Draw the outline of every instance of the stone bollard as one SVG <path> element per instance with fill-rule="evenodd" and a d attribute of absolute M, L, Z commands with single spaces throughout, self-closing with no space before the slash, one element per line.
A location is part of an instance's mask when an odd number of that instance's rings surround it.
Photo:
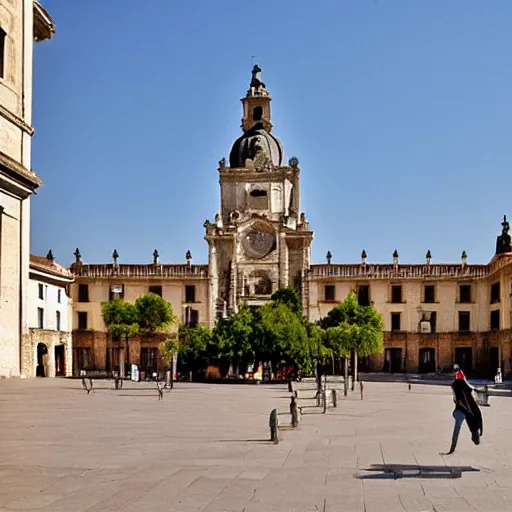
<path fill-rule="evenodd" d="M 300 413 L 295 396 L 292 396 L 290 406 L 291 422 L 291 426 L 294 428 L 298 428 L 300 421 Z"/>
<path fill-rule="evenodd" d="M 269 420 L 270 434 L 270 441 L 274 443 L 274 444 L 278 444 L 279 440 L 278 431 L 278 416 L 277 409 L 273 409 L 270 414 Z"/>
<path fill-rule="evenodd" d="M 337 393 L 336 389 L 332 389 L 331 392 L 332 400 L 332 404 L 333 408 L 337 408 Z"/>
<path fill-rule="evenodd" d="M 364 382 L 360 381 L 360 390 L 361 400 L 363 400 L 363 383 Z"/>

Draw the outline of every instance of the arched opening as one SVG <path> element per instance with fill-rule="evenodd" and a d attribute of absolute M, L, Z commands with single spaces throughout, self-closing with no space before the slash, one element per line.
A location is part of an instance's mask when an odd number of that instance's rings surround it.
<path fill-rule="evenodd" d="M 65 345 L 56 345 L 55 348 L 55 376 L 66 376 L 65 353 Z"/>
<path fill-rule="evenodd" d="M 263 107 L 261 106 L 255 106 L 253 110 L 253 121 L 259 121 L 262 119 L 263 111 Z"/>
<path fill-rule="evenodd" d="M 48 350 L 47 346 L 43 343 L 38 343 L 37 348 L 37 358 L 36 377 L 48 377 L 49 373 L 48 360 Z"/>
<path fill-rule="evenodd" d="M 245 286 L 244 293 L 249 296 L 260 295 L 272 295 L 272 283 L 268 275 L 263 271 L 252 271 L 249 275 L 246 281 Z"/>

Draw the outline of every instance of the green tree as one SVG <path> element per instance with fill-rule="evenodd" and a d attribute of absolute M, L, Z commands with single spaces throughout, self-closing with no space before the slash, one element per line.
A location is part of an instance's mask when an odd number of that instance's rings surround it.
<path fill-rule="evenodd" d="M 195 327 L 190 327 L 182 324 L 179 328 L 179 332 L 178 336 L 180 344 L 180 348 L 179 352 L 181 360 L 186 364 L 189 370 L 197 372 L 206 368 L 211 351 L 212 339 L 212 331 L 206 327 L 201 326 Z"/>
<path fill-rule="evenodd" d="M 272 362 L 273 368 L 276 368 L 283 363 L 296 365 L 303 373 L 310 373 L 312 366 L 312 353 L 306 328 L 301 318 L 285 304 L 279 300 L 275 302 L 270 302 L 261 307 L 259 311 L 263 333 L 263 339 L 260 348 L 260 353 Z"/>
<path fill-rule="evenodd" d="M 272 294 L 271 299 L 274 302 L 279 302 L 284 304 L 289 307 L 289 309 L 297 315 L 300 316 L 302 315 L 302 309 L 301 300 L 299 294 L 295 288 L 287 287 L 289 288 L 281 288 Z"/>
<path fill-rule="evenodd" d="M 336 355 L 347 358 L 352 350 L 354 353 L 354 381 L 357 380 L 357 365 L 358 357 L 368 357 L 383 351 L 383 324 L 382 317 L 373 306 L 359 306 L 355 291 L 351 291 L 344 301 L 330 311 L 326 317 L 320 323 L 326 330 L 327 345 L 333 350 Z M 347 374 L 347 362 L 345 372 Z"/>
<path fill-rule="evenodd" d="M 240 307 L 239 312 L 228 318 L 220 318 L 212 332 L 213 341 L 218 351 L 219 358 L 232 364 L 234 371 L 236 375 L 245 374 L 247 364 L 254 359 L 253 342 L 253 315 L 248 306 L 244 304 Z"/>
<path fill-rule="evenodd" d="M 178 339 L 172 338 L 160 343 L 158 347 L 160 354 L 164 361 L 170 369 L 170 385 L 173 389 L 174 377 L 174 371 L 175 373 L 174 364 L 174 356 L 178 353 L 180 346 Z"/>
<path fill-rule="evenodd" d="M 136 299 L 135 306 L 137 313 L 138 322 L 141 330 L 151 333 L 158 331 L 165 331 L 176 319 L 173 314 L 171 304 L 158 295 L 152 293 L 148 293 Z"/>
<path fill-rule="evenodd" d="M 126 364 L 129 364 L 129 338 L 138 334 L 139 331 L 138 316 L 137 310 L 134 305 L 121 300 L 113 300 L 111 301 L 102 303 L 102 315 L 111 339 L 124 339 L 126 348 Z M 107 351 L 110 349 L 107 346 Z"/>

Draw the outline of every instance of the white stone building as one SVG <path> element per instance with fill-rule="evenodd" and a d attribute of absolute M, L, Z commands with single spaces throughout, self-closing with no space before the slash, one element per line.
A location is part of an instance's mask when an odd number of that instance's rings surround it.
<path fill-rule="evenodd" d="M 31 138 L 34 133 L 32 125 L 32 90 L 33 42 L 52 38 L 55 31 L 54 22 L 38 2 L 31 0 L 0 0 L 0 377 L 20 376 L 21 372 L 23 339 L 28 336 L 27 305 L 27 290 L 29 278 L 30 234 L 30 196 L 43 183 L 31 167 Z"/>
<path fill-rule="evenodd" d="M 67 376 L 72 375 L 72 301 L 69 296 L 70 286 L 74 279 L 71 272 L 56 263 L 51 252 L 45 257 L 30 255 L 30 278 L 28 288 L 27 310 L 29 333 L 24 339 L 22 354 L 22 376 L 27 377 L 39 376 L 44 377 Z"/>

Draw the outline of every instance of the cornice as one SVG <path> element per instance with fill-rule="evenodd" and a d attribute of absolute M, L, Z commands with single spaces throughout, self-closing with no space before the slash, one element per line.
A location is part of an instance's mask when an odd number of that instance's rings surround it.
<path fill-rule="evenodd" d="M 0 115 L 10 122 L 15 125 L 23 131 L 31 136 L 35 133 L 35 129 L 31 126 L 24 122 L 24 120 L 17 116 L 1 105 L 0 106 Z"/>
<path fill-rule="evenodd" d="M 2 166 L 7 172 L 7 174 L 21 182 L 29 185 L 33 189 L 40 187 L 43 183 L 36 173 L 28 169 L 18 162 L 1 151 L 0 152 L 0 171 L 2 171 Z"/>

